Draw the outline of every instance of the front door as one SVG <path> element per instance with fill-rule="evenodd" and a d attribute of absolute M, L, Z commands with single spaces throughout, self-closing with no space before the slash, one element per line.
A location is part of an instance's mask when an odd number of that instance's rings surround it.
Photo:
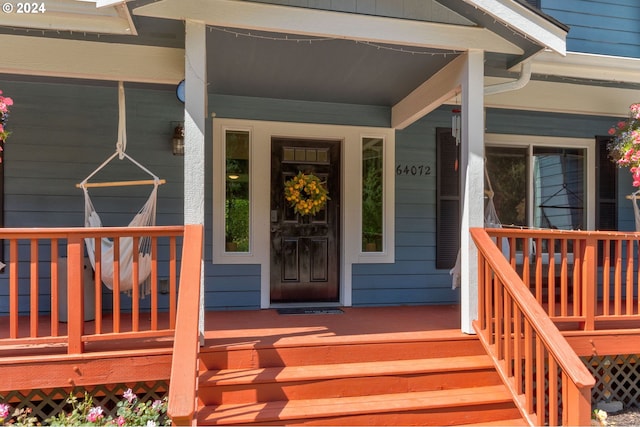
<path fill-rule="evenodd" d="M 301 302 L 336 302 L 339 298 L 339 261 L 340 151 L 340 141 L 273 138 L 271 152 L 271 204 L 270 297 L 272 303 Z M 317 176 L 328 191 L 329 198 L 324 208 L 314 215 L 303 215 L 296 213 L 285 198 L 285 183 L 300 172 Z"/>

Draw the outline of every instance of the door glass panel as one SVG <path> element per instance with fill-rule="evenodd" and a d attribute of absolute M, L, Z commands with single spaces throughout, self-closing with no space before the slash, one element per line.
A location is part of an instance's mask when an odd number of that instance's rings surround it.
<path fill-rule="evenodd" d="M 226 145 L 225 156 L 226 163 L 225 178 L 225 252 L 249 252 L 249 221 L 250 215 L 249 208 L 250 204 L 249 193 L 249 154 L 250 134 L 246 131 L 227 130 L 225 134 Z"/>
<path fill-rule="evenodd" d="M 362 145 L 362 252 L 381 252 L 383 245 L 383 142 L 381 138 L 362 138 Z"/>

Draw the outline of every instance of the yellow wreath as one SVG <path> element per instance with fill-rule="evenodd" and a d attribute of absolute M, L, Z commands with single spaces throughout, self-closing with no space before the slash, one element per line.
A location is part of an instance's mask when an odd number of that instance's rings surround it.
<path fill-rule="evenodd" d="M 299 172 L 296 176 L 285 182 L 285 198 L 294 211 L 301 215 L 314 215 L 324 208 L 327 202 L 330 198 L 328 195 L 328 191 L 324 185 L 318 177 L 312 174 L 306 174 Z"/>

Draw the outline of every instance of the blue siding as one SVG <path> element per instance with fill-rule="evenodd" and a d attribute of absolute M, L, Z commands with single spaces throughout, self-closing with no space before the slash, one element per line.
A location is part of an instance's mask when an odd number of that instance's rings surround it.
<path fill-rule="evenodd" d="M 567 51 L 617 56 L 632 57 L 640 57 L 640 29 L 637 24 L 640 20 L 640 3 L 635 0 L 542 0 L 542 10 L 570 27 L 567 39 Z"/>

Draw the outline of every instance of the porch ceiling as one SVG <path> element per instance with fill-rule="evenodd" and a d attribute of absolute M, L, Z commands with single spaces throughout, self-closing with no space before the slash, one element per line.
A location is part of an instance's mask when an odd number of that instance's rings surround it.
<path fill-rule="evenodd" d="M 241 30 L 210 27 L 207 40 L 209 93 L 328 102 L 392 106 L 457 56 L 454 51 L 397 46 L 324 38 L 317 38 Z"/>
<path fill-rule="evenodd" d="M 202 0 L 161 1 L 133 0 L 126 3 L 137 36 L 69 30 L 17 25 L 0 24 L 0 42 L 9 47 L 19 37 L 21 49 L 0 68 L 2 72 L 43 77 L 65 77 L 101 80 L 135 79 L 131 82 L 176 84 L 185 70 L 179 52 L 184 48 L 184 19 L 202 19 L 207 25 L 207 80 L 209 93 L 323 102 L 394 106 L 468 48 L 485 50 L 485 74 L 502 76 L 510 67 L 543 48 L 543 43 L 535 42 L 473 7 L 464 6 L 462 1 L 434 0 L 449 8 L 450 22 L 446 23 L 365 15 L 264 4 L 250 1 Z M 95 61 L 84 55 L 62 61 L 59 54 L 52 52 L 43 59 L 42 52 L 49 52 L 54 48 L 60 52 L 95 52 Z M 127 56 L 125 61 L 115 53 L 118 45 L 137 45 L 144 49 Z M 148 58 L 170 59 L 150 65 Z M 44 38 L 57 43 L 38 44 Z M 141 75 L 131 70 L 146 69 Z"/>

